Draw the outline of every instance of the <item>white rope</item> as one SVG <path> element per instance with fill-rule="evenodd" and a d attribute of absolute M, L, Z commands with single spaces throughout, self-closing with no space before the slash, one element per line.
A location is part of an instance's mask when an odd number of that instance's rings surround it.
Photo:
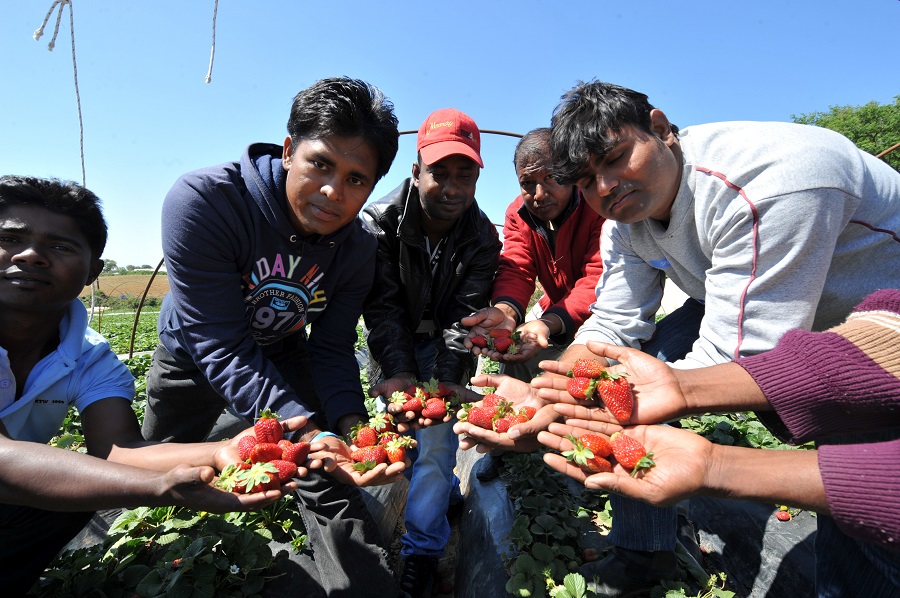
<path fill-rule="evenodd" d="M 211 81 L 211 75 L 214 61 L 216 40 L 216 24 L 218 5 L 218 0 L 215 0 L 213 17 L 212 22 L 212 42 L 209 66 L 205 81 L 208 85 Z"/>
<path fill-rule="evenodd" d="M 54 49 L 59 30 L 63 10 L 65 6 L 69 7 L 71 39 L 71 47 L 73 67 L 73 76 L 79 127 L 79 139 L 82 180 L 82 186 L 86 187 L 86 176 L 84 142 L 84 131 L 80 92 L 78 83 L 74 27 L 74 12 L 71 0 L 54 0 L 40 27 L 34 32 L 33 37 L 38 42 L 43 35 L 44 30 L 54 10 L 58 7 L 58 11 L 53 34 L 48 46 L 49 52 Z M 91 284 L 91 303 L 89 324 L 92 322 L 95 311 L 95 285 Z"/>

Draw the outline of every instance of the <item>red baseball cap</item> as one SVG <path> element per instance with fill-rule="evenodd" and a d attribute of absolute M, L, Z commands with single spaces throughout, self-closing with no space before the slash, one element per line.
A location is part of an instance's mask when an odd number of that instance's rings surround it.
<path fill-rule="evenodd" d="M 470 158 L 483 168 L 483 162 L 480 155 L 480 131 L 472 118 L 459 110 L 448 108 L 434 111 L 428 116 L 419 129 L 416 148 L 425 164 L 432 164 L 450 155 L 459 154 Z"/>

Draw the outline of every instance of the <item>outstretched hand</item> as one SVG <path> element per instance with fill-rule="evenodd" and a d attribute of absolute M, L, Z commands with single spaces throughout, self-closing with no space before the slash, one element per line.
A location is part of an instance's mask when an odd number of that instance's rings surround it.
<path fill-rule="evenodd" d="M 544 429 L 559 416 L 549 408 L 546 403 L 538 398 L 529 384 L 508 376 L 483 374 L 472 378 L 471 385 L 481 387 L 495 387 L 494 393 L 502 396 L 519 408 L 526 406 L 533 407 L 538 410 L 531 420 L 514 426 L 506 433 L 499 433 L 462 421 L 455 423 L 453 431 L 461 436 L 459 445 L 464 451 L 474 448 L 481 453 L 495 450 L 523 452 L 530 452 L 539 447 L 536 437 L 538 432 Z"/>
<path fill-rule="evenodd" d="M 217 470 L 221 471 L 228 465 L 240 462 L 241 460 L 238 445 L 240 439 L 245 436 L 250 435 L 255 435 L 255 431 L 253 427 L 249 427 L 238 434 L 233 438 L 225 442 L 214 454 L 214 463 Z M 283 420 L 280 422 L 286 438 L 290 437 L 292 433 L 303 429 L 307 423 L 307 418 L 304 416 L 296 416 Z M 308 472 L 307 467 L 299 465 L 297 477 L 305 477 Z"/>
<path fill-rule="evenodd" d="M 330 436 L 312 443 L 308 463 L 310 469 L 321 469 L 342 483 L 362 487 L 389 484 L 399 481 L 405 468 L 411 464 L 409 458 L 404 462 L 390 464 L 384 463 L 376 465 L 373 469 L 362 473 L 354 469 L 354 462 L 350 456 L 351 450 L 349 446 L 338 438 Z"/>
<path fill-rule="evenodd" d="M 670 506 L 705 489 L 707 472 L 714 466 L 714 445 L 701 436 L 686 430 L 657 425 L 647 426 L 626 427 L 623 432 L 639 441 L 652 455 L 655 465 L 642 471 L 635 477 L 631 477 L 631 471 L 616 463 L 611 473 L 587 474 L 560 454 L 546 453 L 543 459 L 550 467 L 583 483 L 587 488 L 604 490 L 643 501 L 655 506 Z M 567 424 L 551 424 L 548 431 L 539 433 L 540 443 L 559 452 L 571 449 L 573 444 L 564 437 L 569 434 L 579 435 L 586 430 Z"/>
<path fill-rule="evenodd" d="M 555 410 L 562 416 L 612 423 L 648 424 L 670 421 L 688 413 L 686 400 L 673 370 L 664 362 L 636 349 L 591 341 L 586 346 L 594 356 L 620 362 L 607 368 L 610 372 L 627 373 L 627 380 L 632 386 L 634 394 L 634 409 L 629 420 L 620 422 L 597 401 L 576 401 L 565 391 L 566 379 L 558 376 L 543 376 L 534 380 L 532 384 L 538 389 L 539 396 L 546 401 L 557 403 Z M 548 372 L 563 375 L 572 367 L 572 363 L 545 361 L 539 365 Z"/>
<path fill-rule="evenodd" d="M 172 504 L 193 509 L 215 513 L 222 513 L 258 510 L 276 501 L 286 493 L 294 490 L 298 487 L 296 482 L 290 482 L 281 486 L 280 490 L 269 490 L 247 494 L 241 494 L 222 490 L 211 485 L 215 478 L 214 468 L 207 466 L 194 467 L 186 465 L 178 465 L 170 470 L 159 474 L 162 479 L 160 485 L 164 489 L 161 504 L 168 505 Z"/>

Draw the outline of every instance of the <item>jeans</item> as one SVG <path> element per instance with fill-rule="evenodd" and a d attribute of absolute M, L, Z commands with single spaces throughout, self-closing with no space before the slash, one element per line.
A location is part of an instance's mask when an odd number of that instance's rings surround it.
<path fill-rule="evenodd" d="M 405 513 L 406 532 L 401 538 L 401 554 L 404 559 L 414 554 L 435 557 L 442 556 L 450 537 L 450 526 L 446 515 L 449 504 L 462 499 L 459 493 L 459 480 L 453 473 L 458 445 L 458 436 L 451 430 L 456 420 L 418 430 L 413 433 L 418 443 L 417 449 L 407 452 L 414 465 L 406 472 L 410 482 Z M 419 379 L 426 381 L 431 378 L 437 353 L 437 344 L 440 339 L 433 339 L 416 344 L 416 357 L 419 370 Z"/>
<path fill-rule="evenodd" d="M 659 508 L 640 501 L 610 493 L 609 498 L 613 515 L 612 528 L 608 536 L 609 543 L 622 548 L 645 551 L 674 551 L 676 540 L 677 518 L 676 507 Z M 642 351 L 668 362 L 680 359 L 689 352 L 693 343 L 699 336 L 699 329 L 704 313 L 704 305 L 693 299 L 688 299 L 684 304 L 659 322 L 654 336 L 642 346 Z"/>
<path fill-rule="evenodd" d="M 17 505 L 0 504 L 0 575 L 4 596 L 24 596 L 37 580 L 56 555 L 77 535 L 93 516 L 93 512 L 58 512 Z"/>
<path fill-rule="evenodd" d="M 354 598 L 361 596 L 379 597 L 396 595 L 397 590 L 377 526 L 368 511 L 358 488 L 339 483 L 328 475 L 314 471 L 300 481 L 297 493 L 300 513 L 305 525 L 315 570 L 307 571 L 310 587 L 294 587 L 298 595 Z M 148 399 L 142 431 L 146 439 L 182 442 L 198 442 L 204 440 L 227 404 L 212 388 L 196 368 L 187 368 L 175 362 L 164 347 L 158 346 L 147 379 Z M 314 394 L 305 343 L 295 342 L 280 353 L 268 356 L 291 386 L 311 409 L 320 411 L 318 398 Z"/>

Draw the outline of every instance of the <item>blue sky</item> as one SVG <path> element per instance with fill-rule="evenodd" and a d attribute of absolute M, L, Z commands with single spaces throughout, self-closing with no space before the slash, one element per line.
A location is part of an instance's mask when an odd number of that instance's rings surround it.
<path fill-rule="evenodd" d="M 162 200 L 177 176 L 196 168 L 237 159 L 251 141 L 282 142 L 291 100 L 295 93 L 319 78 L 344 74 L 374 82 L 395 104 L 401 130 L 414 130 L 434 108 L 454 107 L 469 113 L 482 128 L 520 133 L 547 124 L 560 96 L 580 80 L 600 79 L 641 90 L 679 126 L 723 120 L 790 120 L 791 115 L 826 110 L 831 106 L 891 102 L 900 92 L 900 72 L 895 49 L 900 17 L 899 0 L 783 0 L 674 2 L 670 0 L 601 1 L 459 0 L 454 2 L 250 0 L 219 0 L 215 61 L 210 85 L 205 83 L 211 48 L 213 0 L 157 0 L 153 1 L 74 0 L 77 69 L 83 114 L 87 186 L 102 197 L 111 235 L 104 257 L 123 265 L 155 264 L 161 259 L 159 213 Z M 29 1 L 0 4 L 0 172 L 81 180 L 78 120 L 75 103 L 68 8 L 53 52 L 47 52 L 53 20 L 40 42 L 31 38 L 53 1 Z M 488 134 L 483 139 L 484 170 L 478 184 L 477 200 L 494 222 L 502 223 L 504 209 L 518 192 L 511 160 L 516 139 Z M 384 195 L 408 176 L 415 156 L 414 135 L 404 135 L 392 170 L 376 187 L 371 200 Z"/>

